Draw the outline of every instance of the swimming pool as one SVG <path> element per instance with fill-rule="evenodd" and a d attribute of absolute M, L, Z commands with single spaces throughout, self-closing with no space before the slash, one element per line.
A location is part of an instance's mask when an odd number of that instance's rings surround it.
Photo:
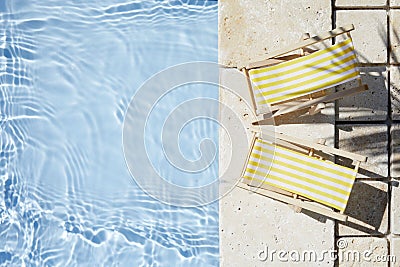
<path fill-rule="evenodd" d="M 0 266 L 215 266 L 219 264 L 218 213 L 218 202 L 191 208 L 175 207 L 161 202 L 142 191 L 131 176 L 126 165 L 122 147 L 122 131 L 125 113 L 133 95 L 152 75 L 174 65 L 192 61 L 217 61 L 217 1 L 110 1 L 8 0 L 0 2 L 1 21 L 0 28 L 0 117 Z M 164 121 L 166 113 L 179 103 L 198 96 L 218 98 L 218 90 L 196 90 L 197 86 L 177 89 L 160 99 L 149 119 L 146 138 L 148 154 L 155 168 L 182 186 L 187 185 L 188 177 L 177 175 L 176 169 L 167 167 L 168 162 L 160 157 L 157 149 L 160 123 Z M 184 157 L 194 160 L 200 156 L 196 146 L 207 136 L 216 143 L 218 136 L 215 121 L 195 120 L 180 132 L 179 146 Z M 196 176 L 196 180 L 208 181 L 218 174 L 218 163 L 214 162 L 207 171 Z"/>

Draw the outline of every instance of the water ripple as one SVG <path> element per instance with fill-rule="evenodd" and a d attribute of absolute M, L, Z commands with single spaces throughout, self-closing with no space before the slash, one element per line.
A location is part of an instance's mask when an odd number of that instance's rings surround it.
<path fill-rule="evenodd" d="M 132 180 L 126 168 L 121 147 L 121 129 L 125 112 L 133 92 L 150 76 L 166 67 L 186 61 L 216 59 L 216 35 L 217 3 L 213 1 L 105 1 L 54 0 L 38 1 L 9 0 L 0 2 L 0 238 L 0 266 L 163 266 L 167 263 L 176 266 L 209 266 L 218 262 L 218 204 L 189 209 L 182 209 L 163 205 L 142 192 Z M 216 26 L 213 32 L 207 29 L 211 22 Z"/>

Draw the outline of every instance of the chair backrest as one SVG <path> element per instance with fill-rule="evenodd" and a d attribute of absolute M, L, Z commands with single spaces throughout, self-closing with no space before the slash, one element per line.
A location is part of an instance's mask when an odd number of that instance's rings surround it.
<path fill-rule="evenodd" d="M 341 211 L 345 210 L 352 187 L 353 186 L 357 171 L 352 169 L 313 157 L 273 144 L 260 138 L 256 138 L 246 165 L 243 176 L 243 182 L 262 185 L 262 183 L 280 188 L 334 208 Z"/>
<path fill-rule="evenodd" d="M 296 98 L 323 90 L 346 82 L 355 79 L 360 78 L 356 56 L 351 37 L 334 45 L 328 47 L 317 51 L 311 54 L 271 66 L 263 67 L 249 70 L 249 76 L 253 86 L 253 92 L 257 109 L 264 105 L 270 105 Z"/>

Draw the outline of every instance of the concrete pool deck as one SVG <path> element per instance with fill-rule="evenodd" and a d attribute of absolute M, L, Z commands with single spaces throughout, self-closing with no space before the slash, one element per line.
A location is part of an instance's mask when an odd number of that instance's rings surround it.
<path fill-rule="evenodd" d="M 352 217 L 345 225 L 311 213 L 296 213 L 285 204 L 235 188 L 220 200 L 220 244 L 221 266 L 263 266 L 271 265 L 271 257 L 264 261 L 266 253 L 273 251 L 315 251 L 320 258 L 324 251 L 339 250 L 338 242 L 346 243 L 345 251 L 371 251 L 369 258 L 391 255 L 397 256 L 397 262 L 375 261 L 361 258 L 359 263 L 341 258 L 333 260 L 328 257 L 320 261 L 283 262 L 275 257 L 272 266 L 289 266 L 295 264 L 299 266 L 353 266 L 400 266 L 400 158 L 400 0 L 337 0 L 305 1 L 224 0 L 219 2 L 219 62 L 229 67 L 221 71 L 220 82 L 240 95 L 236 96 L 225 90 L 220 90 L 220 100 L 235 110 L 241 118 L 243 125 L 248 127 L 253 119 L 251 109 L 245 103 L 250 101 L 245 80 L 234 68 L 280 47 L 298 41 L 304 31 L 313 34 L 327 31 L 341 25 L 354 24 L 355 30 L 352 34 L 361 65 L 362 79 L 371 88 L 367 92 L 332 103 L 320 114 L 290 121 L 275 127 L 275 131 L 299 135 L 306 139 L 326 138 L 328 145 L 368 156 L 368 162 L 361 166 L 346 213 Z M 220 167 L 222 171 L 228 164 L 229 152 L 226 136 L 220 134 Z M 221 108 L 220 118 L 222 125 L 229 125 L 230 121 Z M 243 145 L 236 154 L 247 154 L 247 148 Z M 239 166 L 230 175 L 240 177 Z M 236 166 L 243 165 L 242 159 L 233 159 Z"/>

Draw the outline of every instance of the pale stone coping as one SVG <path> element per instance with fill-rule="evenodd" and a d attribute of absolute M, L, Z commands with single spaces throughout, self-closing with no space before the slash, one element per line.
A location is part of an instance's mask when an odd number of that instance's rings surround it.
<path fill-rule="evenodd" d="M 388 135 L 386 125 L 377 125 L 379 124 L 367 125 L 356 124 L 354 125 L 341 125 L 337 126 L 339 139 L 339 148 L 351 152 L 357 153 L 368 157 L 367 163 L 361 163 L 357 178 L 387 179 L 388 173 L 388 153 L 387 149 Z"/>
<path fill-rule="evenodd" d="M 227 0 L 223 0 L 219 2 L 219 62 L 230 67 L 235 67 L 256 59 L 270 52 L 299 41 L 303 33 L 307 32 L 312 34 L 316 34 L 325 31 L 331 30 L 331 0 L 326 0 L 313 1 L 305 0 L 299 0 L 295 2 L 288 0 L 284 0 L 277 2 L 273 1 L 253 0 L 239 0 L 235 1 Z"/>
<path fill-rule="evenodd" d="M 362 235 L 366 236 L 371 235 L 382 235 L 387 234 L 388 230 L 388 183 L 377 181 L 356 181 L 353 187 L 345 213 L 349 215 L 348 222 L 344 223 L 338 222 L 338 232 L 339 236 L 349 236 Z"/>
<path fill-rule="evenodd" d="M 388 104 L 387 100 L 388 98 L 388 90 L 387 71 L 385 66 L 381 66 L 379 67 L 361 67 L 360 69 L 362 82 L 368 85 L 369 89 L 365 92 L 343 98 L 338 101 L 338 120 L 343 120 L 347 121 L 352 120 L 364 121 L 381 120 L 385 120 L 387 116 Z M 352 81 L 337 87 L 337 90 L 342 90 L 354 87 L 358 85 L 358 81 Z"/>
<path fill-rule="evenodd" d="M 399 28 L 400 22 L 400 10 L 398 9 L 392 9 L 389 14 L 390 28 L 390 40 L 391 46 L 390 59 L 390 63 L 400 63 L 400 26 Z"/>
<path fill-rule="evenodd" d="M 370 267 L 388 266 L 388 262 L 376 262 L 377 257 L 380 257 L 388 255 L 388 242 L 386 238 L 370 237 L 343 237 L 338 239 L 337 244 L 344 247 L 343 249 L 338 248 L 339 262 L 339 267 L 356 266 Z"/>
<path fill-rule="evenodd" d="M 355 30 L 351 32 L 354 41 L 354 45 L 360 62 L 365 63 L 386 63 L 387 59 L 387 44 L 386 46 L 387 38 L 387 17 L 386 10 L 336 10 L 336 25 L 342 25 L 351 23 L 355 25 Z"/>

